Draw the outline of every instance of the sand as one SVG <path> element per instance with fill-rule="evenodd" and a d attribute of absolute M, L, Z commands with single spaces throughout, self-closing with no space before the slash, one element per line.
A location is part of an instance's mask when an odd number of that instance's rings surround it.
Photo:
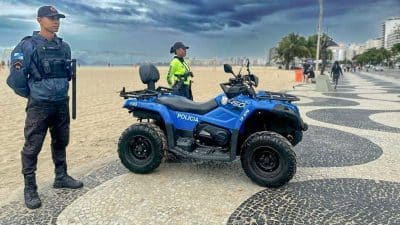
<path fill-rule="evenodd" d="M 68 165 L 72 174 L 81 175 L 96 165 L 103 163 L 108 159 L 117 157 L 117 145 L 118 139 L 123 130 L 137 121 L 122 108 L 123 100 L 118 93 L 124 85 L 129 90 L 137 90 L 146 87 L 139 79 L 137 67 L 79 67 L 78 72 L 77 120 L 71 120 L 71 137 L 67 152 Z M 7 86 L 6 81 L 8 70 L 3 68 L 0 73 L 0 206 L 11 200 L 17 195 L 22 196 L 23 178 L 21 173 L 20 152 L 24 142 L 23 131 L 25 119 L 26 99 L 19 97 Z M 227 81 L 230 75 L 223 72 L 223 66 L 217 67 L 196 67 L 192 68 L 194 74 L 193 93 L 195 101 L 206 101 L 212 98 L 222 91 L 219 87 L 219 83 Z M 258 76 L 260 80 L 259 89 L 277 91 L 291 89 L 294 83 L 294 71 L 287 71 L 264 67 L 254 67 L 251 71 Z M 37 173 L 39 189 L 45 185 L 50 185 L 54 177 L 53 172 L 54 168 L 51 157 L 50 148 L 50 138 L 48 133 L 39 158 Z M 165 75 L 168 69 L 167 67 L 159 67 L 161 78 L 157 85 L 166 86 Z M 233 69 L 238 72 L 238 67 Z"/>

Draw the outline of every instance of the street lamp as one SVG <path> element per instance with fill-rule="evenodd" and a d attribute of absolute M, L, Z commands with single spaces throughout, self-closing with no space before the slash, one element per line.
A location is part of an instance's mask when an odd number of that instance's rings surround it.
<path fill-rule="evenodd" d="M 323 14 L 323 0 L 319 0 L 320 11 L 319 14 L 318 25 L 317 29 L 318 34 L 317 41 L 316 58 L 316 73 L 318 73 L 319 67 L 319 63 L 320 47 L 321 29 L 322 18 Z"/>
<path fill-rule="evenodd" d="M 319 67 L 319 59 L 321 39 L 321 27 L 323 12 L 323 0 L 319 0 L 320 11 L 319 15 L 318 24 L 318 36 L 317 41 L 316 60 L 317 61 L 316 68 L 316 74 L 318 74 Z M 317 77 L 316 75 L 316 90 L 319 91 L 323 92 L 332 91 L 332 88 L 330 84 L 329 77 L 327 76 L 319 76 L 321 75 L 320 73 Z M 325 41 L 324 39 L 324 45 L 326 45 L 328 40 L 327 38 Z"/>

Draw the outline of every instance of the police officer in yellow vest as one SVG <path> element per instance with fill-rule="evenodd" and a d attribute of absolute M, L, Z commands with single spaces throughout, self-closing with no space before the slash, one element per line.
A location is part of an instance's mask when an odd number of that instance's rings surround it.
<path fill-rule="evenodd" d="M 186 51 L 189 47 L 185 46 L 182 42 L 177 42 L 171 47 L 170 51 L 171 55 L 172 53 L 176 54 L 170 63 L 170 67 L 167 76 L 167 80 L 168 84 L 173 88 L 174 94 L 178 95 L 183 96 L 193 101 L 193 98 L 191 88 L 191 77 L 193 77 L 193 73 L 191 72 L 188 64 L 183 60 L 186 55 Z"/>

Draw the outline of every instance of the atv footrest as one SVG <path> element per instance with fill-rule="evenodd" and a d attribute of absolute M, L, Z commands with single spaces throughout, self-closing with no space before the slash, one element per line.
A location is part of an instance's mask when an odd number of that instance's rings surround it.
<path fill-rule="evenodd" d="M 188 152 L 192 152 L 193 151 L 195 146 L 194 143 L 194 139 L 192 138 L 178 138 L 177 142 L 177 146 L 184 150 Z"/>
<path fill-rule="evenodd" d="M 173 147 L 175 148 L 170 149 L 170 151 L 178 155 L 188 158 L 203 160 L 207 160 L 228 161 L 232 161 L 230 157 L 230 151 L 222 152 L 218 149 L 199 147 L 196 148 L 191 152 L 186 151 L 178 146 Z"/>

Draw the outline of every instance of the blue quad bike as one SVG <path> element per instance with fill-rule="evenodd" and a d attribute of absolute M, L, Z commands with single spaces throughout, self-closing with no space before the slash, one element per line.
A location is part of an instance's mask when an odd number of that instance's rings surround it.
<path fill-rule="evenodd" d="M 142 82 L 148 85 L 148 89 L 136 91 L 125 91 L 124 87 L 119 95 L 125 99 L 123 107 L 140 121 L 132 125 L 123 132 L 118 142 L 118 154 L 123 165 L 132 172 L 144 174 L 151 172 L 157 168 L 164 158 L 208 160 L 231 162 L 240 156 L 242 168 L 251 180 L 259 185 L 267 187 L 279 187 L 291 180 L 296 171 L 296 155 L 292 148 L 302 140 L 303 132 L 309 127 L 303 121 L 300 116 L 298 107 L 290 102 L 300 100 L 295 96 L 282 93 L 263 91 L 256 92 L 254 88 L 258 86 L 258 76 L 251 74 L 248 61 L 247 70 L 248 74 L 244 75 L 234 73 L 230 65 L 224 64 L 224 71 L 234 75 L 228 82 L 219 84 L 224 92 L 207 102 L 199 103 L 180 96 L 174 95 L 171 89 L 163 87 L 155 88 L 155 84 L 159 79 L 159 72 L 155 66 L 150 64 L 140 66 L 139 71 Z"/>

